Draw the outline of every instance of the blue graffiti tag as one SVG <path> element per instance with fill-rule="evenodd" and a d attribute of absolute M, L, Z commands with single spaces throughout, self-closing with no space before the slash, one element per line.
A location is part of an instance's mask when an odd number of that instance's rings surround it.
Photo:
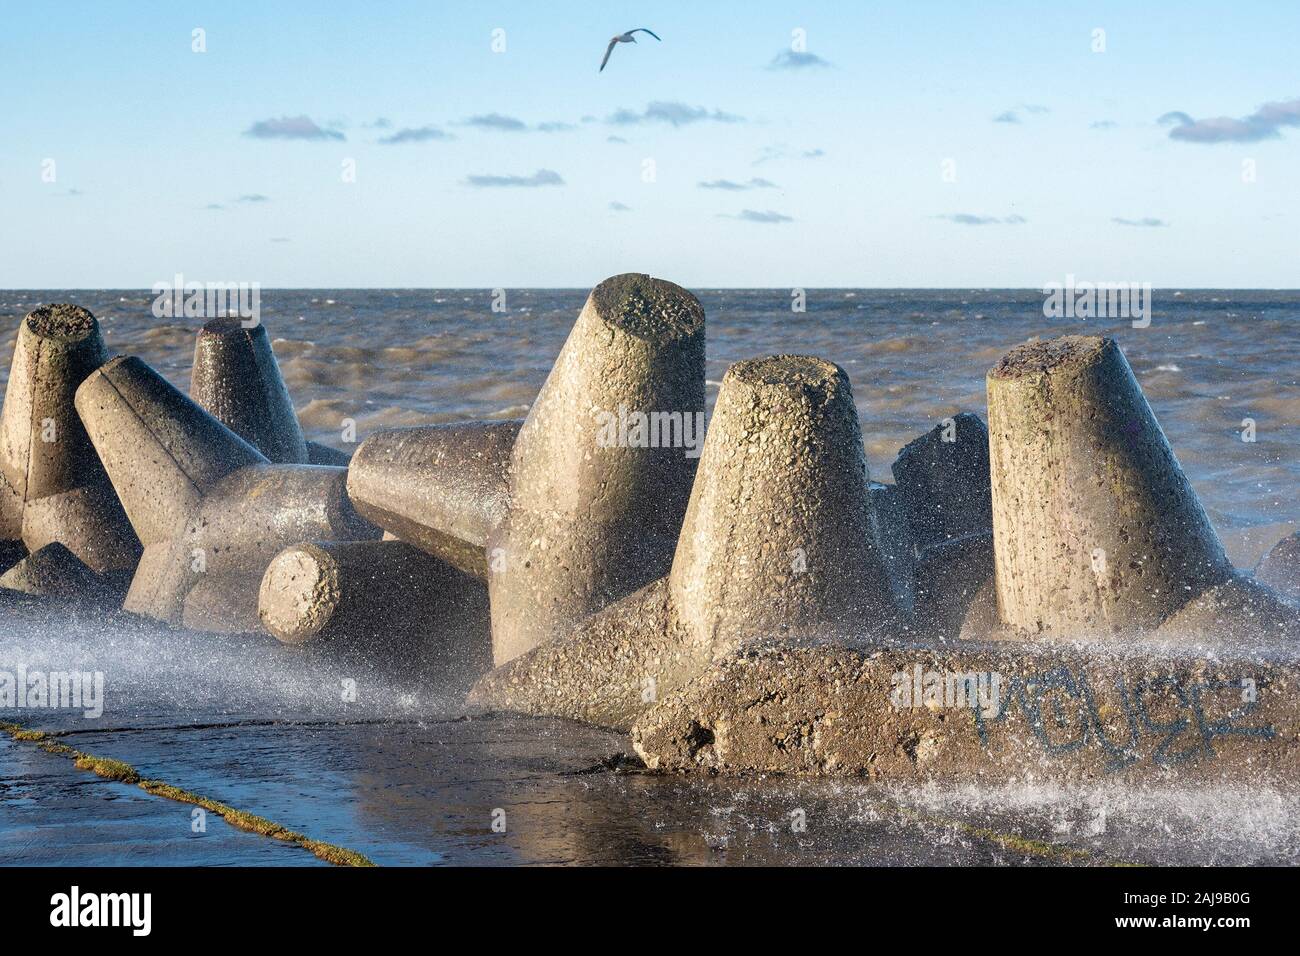
<path fill-rule="evenodd" d="M 1013 704 L 1019 707 L 1040 747 L 1050 756 L 1062 756 L 1079 751 L 1094 742 L 1106 757 L 1105 770 L 1112 773 L 1141 761 L 1140 744 L 1144 738 L 1158 738 L 1150 759 L 1159 767 L 1174 766 L 1198 755 L 1215 758 L 1214 740 L 1223 736 L 1241 736 L 1268 741 L 1277 735 L 1271 726 L 1245 726 L 1238 723 L 1259 708 L 1256 696 L 1246 701 L 1247 678 L 1184 683 L 1175 677 L 1167 676 L 1138 680 L 1130 689 L 1123 676 L 1117 676 L 1114 687 L 1126 728 L 1114 740 L 1108 735 L 1089 676 L 1083 667 L 1074 672 L 1064 665 L 1032 675 L 1013 678 L 998 703 L 996 716 L 989 718 L 978 708 L 971 708 L 980 744 L 987 750 L 989 725 L 1005 721 Z M 1225 690 L 1236 691 L 1243 703 L 1216 721 L 1207 716 L 1206 707 L 1213 695 Z M 1173 702 L 1179 713 L 1175 720 L 1161 721 L 1153 714 L 1154 706 Z M 1187 744 L 1188 730 L 1194 727 L 1194 740 Z"/>

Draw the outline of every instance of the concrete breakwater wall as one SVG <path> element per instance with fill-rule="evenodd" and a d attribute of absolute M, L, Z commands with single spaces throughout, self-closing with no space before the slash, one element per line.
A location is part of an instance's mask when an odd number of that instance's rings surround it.
<path fill-rule="evenodd" d="M 969 642 L 960 647 L 923 642 L 760 642 L 713 664 L 696 680 L 640 715 L 631 731 L 636 752 L 654 769 L 862 776 L 903 782 L 952 781 L 967 783 L 1029 779 L 1076 782 L 1115 778 L 1180 778 L 1243 785 L 1293 786 L 1300 767 L 1300 670 L 1293 651 L 1283 662 L 1246 654 L 1202 655 L 1184 648 L 1130 649 L 1118 655 L 1105 646 Z"/>
<path fill-rule="evenodd" d="M 646 765 L 658 769 L 863 775 L 888 779 L 1000 778 L 1015 774 L 1077 780 L 1113 773 L 1229 777 L 1235 771 L 1291 781 L 1300 763 L 1300 538 L 1283 540 L 1252 576 L 1232 567 L 1116 341 L 1075 335 L 1013 347 L 988 374 L 989 424 L 966 412 L 939 423 L 901 450 L 890 485 L 870 480 L 851 382 L 842 368 L 814 356 L 779 355 L 742 360 L 726 371 L 708 429 L 703 429 L 705 312 L 691 293 L 666 281 L 629 273 L 595 287 L 527 419 L 384 430 L 367 436 L 351 457 L 305 442 L 265 330 L 218 318 L 198 332 L 189 398 L 135 357 L 107 358 L 90 313 L 63 305 L 25 318 L 0 428 L 4 467 L 0 511 L 12 586 L 64 600 L 118 594 L 125 610 L 189 629 L 253 632 L 307 649 L 412 659 L 470 689 L 467 707 L 566 717 L 626 730 Z M 33 452 L 34 407 L 69 440 Z M 75 510 L 46 507 L 76 492 Z"/>

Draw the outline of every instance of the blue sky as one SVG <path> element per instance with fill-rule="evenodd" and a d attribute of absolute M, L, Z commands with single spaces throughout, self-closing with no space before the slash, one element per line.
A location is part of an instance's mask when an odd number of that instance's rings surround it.
<path fill-rule="evenodd" d="M 99 2 L 10 5 L 0 40 L 0 75 L 6 104 L 0 162 L 0 288 L 146 287 L 180 273 L 195 281 L 256 281 L 265 286 L 587 287 L 610 273 L 645 270 L 691 286 L 1036 286 L 1068 276 L 1169 286 L 1295 287 L 1300 246 L 1300 133 L 1295 50 L 1300 4 L 795 3 L 441 2 L 234 3 Z M 596 69 L 611 35 L 644 25 L 663 37 L 617 47 L 605 72 Z M 806 33 L 805 55 L 789 57 L 794 29 Z M 205 30 L 206 53 L 191 52 L 193 29 Z M 1105 30 L 1105 52 L 1093 52 L 1096 28 Z M 492 51 L 496 29 L 504 30 L 505 52 Z M 344 161 L 355 162 L 355 182 L 344 182 Z"/>

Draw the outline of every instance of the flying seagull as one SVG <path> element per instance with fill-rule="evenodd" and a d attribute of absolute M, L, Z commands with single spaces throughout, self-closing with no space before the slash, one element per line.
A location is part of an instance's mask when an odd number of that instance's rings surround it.
<path fill-rule="evenodd" d="M 611 39 L 602 60 L 599 71 L 603 71 L 615 46 L 619 43 L 633 43 L 637 42 L 633 34 L 637 32 L 645 32 L 660 42 L 660 38 L 650 30 L 645 28 L 636 28 L 616 36 Z"/>

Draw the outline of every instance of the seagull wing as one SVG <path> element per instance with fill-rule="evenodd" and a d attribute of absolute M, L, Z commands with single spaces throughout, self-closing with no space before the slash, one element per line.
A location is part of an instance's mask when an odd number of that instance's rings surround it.
<path fill-rule="evenodd" d="M 614 37 L 609 43 L 606 50 L 599 69 L 598 72 L 603 71 L 610 57 L 612 51 L 618 42 L 618 37 Z"/>
<path fill-rule="evenodd" d="M 655 38 L 656 40 L 661 42 L 661 38 L 660 38 L 654 33 L 650 30 L 646 28 L 636 28 L 628 32 L 631 33 L 638 32 L 645 32 Z"/>

